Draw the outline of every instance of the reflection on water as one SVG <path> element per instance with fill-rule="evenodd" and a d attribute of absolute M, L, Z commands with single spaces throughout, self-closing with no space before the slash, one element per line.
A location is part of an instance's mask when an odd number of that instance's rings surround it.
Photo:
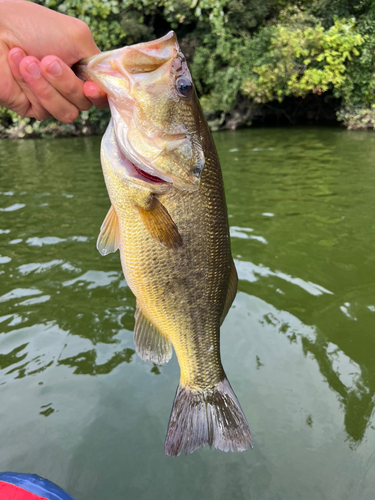
<path fill-rule="evenodd" d="M 198 477 L 203 458 L 208 475 L 219 469 L 227 480 L 219 479 L 215 498 L 249 497 L 248 470 L 258 478 L 253 485 L 257 499 L 300 498 L 348 498 L 368 499 L 374 485 L 366 474 L 375 464 L 369 443 L 373 440 L 375 395 L 375 282 L 374 277 L 375 251 L 375 137 L 367 133 L 352 134 L 337 129 L 273 129 L 222 133 L 216 136 L 224 172 L 233 252 L 239 276 L 239 293 L 223 329 L 223 359 L 255 434 L 256 449 L 250 454 L 228 456 L 198 452 L 193 462 Z M 163 451 L 163 437 L 179 371 L 175 359 L 164 368 L 141 362 L 135 353 L 132 337 L 135 301 L 121 273 L 118 255 L 100 257 L 94 243 L 109 206 L 99 163 L 99 138 L 82 139 L 0 142 L 0 388 L 2 402 L 0 433 L 11 436 L 27 425 L 48 427 L 56 436 L 56 456 L 67 462 L 66 475 L 59 477 L 58 466 L 43 465 L 43 452 L 36 452 L 39 473 L 68 487 L 78 498 L 94 500 L 107 496 L 96 476 L 106 465 L 90 451 L 95 442 L 110 446 L 108 468 L 124 460 L 132 478 L 128 498 L 152 498 L 152 490 L 137 480 L 145 455 L 159 460 Z M 0 469 L 31 467 L 21 444 L 7 444 L 0 453 Z M 349 471 L 340 491 L 327 479 L 316 493 L 316 477 L 326 470 L 334 474 L 334 460 L 339 460 L 341 471 Z M 158 492 L 190 499 L 196 490 L 186 476 L 186 497 L 178 491 L 179 482 L 173 476 Z M 68 446 L 57 429 L 77 427 L 76 437 Z M 294 450 L 289 457 L 289 472 L 280 457 L 286 444 Z M 125 490 L 121 481 L 115 481 L 109 500 Z M 132 435 L 145 418 L 147 428 L 135 442 Z M 289 489 L 293 470 L 306 479 Z M 113 427 L 118 446 L 107 429 L 100 434 L 101 421 Z M 162 461 L 156 467 L 160 477 L 169 477 Z M 213 497 L 213 490 L 204 490 L 204 477 L 197 490 Z M 84 489 L 74 472 L 77 467 L 82 469 Z M 322 470 L 310 453 L 319 451 Z M 133 459 L 124 457 L 123 439 Z M 17 425 L 8 415 L 16 407 Z M 46 450 L 41 437 L 36 446 Z"/>

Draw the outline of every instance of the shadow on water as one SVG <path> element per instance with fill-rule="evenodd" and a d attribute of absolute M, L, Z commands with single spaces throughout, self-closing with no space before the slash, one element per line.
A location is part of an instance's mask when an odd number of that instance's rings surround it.
<path fill-rule="evenodd" d="M 315 360 L 323 377 L 342 405 L 345 429 L 352 446 L 358 445 L 363 439 L 374 412 L 375 398 L 375 338 L 373 331 L 375 308 L 374 260 L 375 166 L 375 137 L 365 133 L 352 134 L 336 129 L 259 129 L 224 133 L 216 136 L 224 173 L 233 250 L 240 278 L 239 291 L 263 300 L 281 314 L 267 313 L 258 322 L 273 328 L 275 333 L 285 335 L 291 344 L 299 342 L 304 355 Z M 123 279 L 117 254 L 102 258 L 95 249 L 95 239 L 109 206 L 99 163 L 99 137 L 83 139 L 0 142 L 0 176 L 0 385 L 16 379 L 41 373 L 53 366 L 66 366 L 76 375 L 106 375 L 122 364 L 132 362 L 135 357 L 132 335 L 135 300 Z M 291 328 L 283 319 L 282 311 L 288 312 L 309 328 L 309 334 Z M 154 365 L 151 374 L 161 374 L 160 368 Z M 253 361 L 262 370 L 262 360 L 258 358 Z M 43 412 L 46 417 L 52 413 L 48 406 Z M 311 416 L 306 418 L 307 425 L 312 426 Z"/>

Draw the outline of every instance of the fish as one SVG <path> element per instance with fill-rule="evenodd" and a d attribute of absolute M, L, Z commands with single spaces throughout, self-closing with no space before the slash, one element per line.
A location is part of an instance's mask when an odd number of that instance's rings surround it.
<path fill-rule="evenodd" d="M 165 454 L 176 457 L 183 451 L 188 454 L 205 445 L 224 451 L 243 451 L 254 446 L 247 420 L 222 366 L 220 355 L 220 328 L 236 295 L 238 278 L 231 253 L 228 220 L 222 174 L 215 145 L 201 108 L 187 62 L 179 47 L 175 33 L 171 31 L 162 38 L 101 53 L 81 61 L 76 65 L 75 72 L 83 79 L 95 83 L 107 93 L 112 117 L 101 143 L 101 163 L 111 206 L 101 228 L 97 243 L 98 250 L 103 256 L 119 250 L 125 279 L 136 298 L 134 337 L 136 351 L 141 358 L 161 365 L 171 359 L 173 346 L 180 368 L 180 379 L 169 420 L 165 444 Z"/>

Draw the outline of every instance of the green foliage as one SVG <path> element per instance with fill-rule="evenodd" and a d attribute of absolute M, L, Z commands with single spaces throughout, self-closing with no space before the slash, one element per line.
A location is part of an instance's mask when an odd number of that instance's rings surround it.
<path fill-rule="evenodd" d="M 203 45 L 196 50 L 191 66 L 198 90 L 203 94 L 202 105 L 207 112 L 214 112 L 220 110 L 229 111 L 235 106 L 242 89 L 243 83 L 256 65 L 267 53 L 271 35 L 271 29 L 266 27 L 262 29 L 256 38 L 245 34 L 241 39 L 233 37 L 225 31 L 220 37 L 212 34 L 206 36 Z"/>
<path fill-rule="evenodd" d="M 241 89 L 245 94 L 256 102 L 268 102 L 276 99 L 281 100 L 286 96 L 304 97 L 309 92 L 320 94 L 329 90 L 333 92 L 336 97 L 341 97 L 346 78 L 346 62 L 359 55 L 359 48 L 364 42 L 364 38 L 359 34 L 355 32 L 353 20 L 335 19 L 333 26 L 325 30 L 318 20 L 299 12 L 289 18 L 286 24 L 279 24 L 274 28 L 268 52 L 269 61 L 263 64 L 254 66 L 252 70 L 253 74 L 244 80 Z"/>
<path fill-rule="evenodd" d="M 32 118 L 23 118 L 13 112 L 0 107 L 0 138 L 8 137 L 14 139 L 51 136 L 56 137 L 99 134 L 103 132 L 109 120 L 109 110 L 101 111 L 93 108 L 88 111 L 81 112 L 80 118 L 73 123 L 65 124 L 52 119 L 44 121 L 37 121 Z"/>
<path fill-rule="evenodd" d="M 204 110 L 215 119 L 216 126 L 226 126 L 236 116 L 235 126 L 251 121 L 251 109 L 260 110 L 262 105 L 276 101 L 281 102 L 287 97 L 302 98 L 310 94 L 330 93 L 341 100 L 341 107 L 337 118 L 352 129 L 357 121 L 359 126 L 373 128 L 375 97 L 375 2 L 370 0 L 165 0 L 37 0 L 44 6 L 80 18 L 90 26 L 95 40 L 101 51 L 152 39 L 161 36 L 171 29 L 176 31 L 182 49 L 188 59 Z M 0 136 L 33 136 L 51 133 L 57 135 L 95 133 L 104 129 L 108 114 L 93 109 L 82 114 L 74 124 L 64 125 L 51 120 L 40 124 L 31 119 L 22 119 L 13 113 L 0 109 Z"/>
<path fill-rule="evenodd" d="M 375 110 L 373 107 L 368 109 L 366 108 L 345 108 L 340 110 L 337 117 L 339 121 L 342 121 L 345 126 L 350 130 L 367 129 L 371 129 L 375 130 Z"/>
<path fill-rule="evenodd" d="M 95 41 L 101 50 L 107 50 L 125 43 L 126 34 L 121 25 L 120 11 L 123 3 L 118 0 L 46 0 L 38 2 L 45 6 L 71 16 L 76 17 L 86 22 L 90 27 Z"/>

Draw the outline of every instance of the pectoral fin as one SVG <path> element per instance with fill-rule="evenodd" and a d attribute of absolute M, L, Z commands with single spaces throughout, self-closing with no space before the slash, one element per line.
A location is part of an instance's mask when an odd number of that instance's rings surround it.
<path fill-rule="evenodd" d="M 138 304 L 135 315 L 134 341 L 137 353 L 144 360 L 148 360 L 158 364 L 163 364 L 169 361 L 172 355 L 172 348 L 171 344 L 150 321 L 144 314 Z"/>
<path fill-rule="evenodd" d="M 226 316 L 227 315 L 236 295 L 237 291 L 238 278 L 237 273 L 233 259 L 231 264 L 229 284 L 228 285 L 227 293 L 221 318 L 220 325 L 222 324 Z"/>
<path fill-rule="evenodd" d="M 177 248 L 183 245 L 183 241 L 176 225 L 169 214 L 167 210 L 159 200 L 154 196 L 147 209 L 137 205 L 137 208 L 144 224 L 151 236 L 164 246 L 168 248 Z"/>
<path fill-rule="evenodd" d="M 112 205 L 107 214 L 101 227 L 99 235 L 97 241 L 97 248 L 100 254 L 104 256 L 110 253 L 114 252 L 118 249 L 120 245 L 120 241 L 119 224 L 118 217 Z"/>

